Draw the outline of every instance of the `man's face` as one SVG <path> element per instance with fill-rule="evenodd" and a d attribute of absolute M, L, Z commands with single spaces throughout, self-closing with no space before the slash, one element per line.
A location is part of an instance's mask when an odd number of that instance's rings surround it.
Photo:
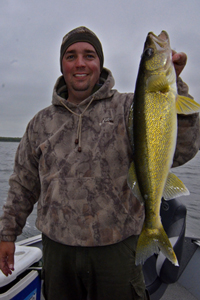
<path fill-rule="evenodd" d="M 72 102 L 78 103 L 90 96 L 92 92 L 94 85 L 99 81 L 100 71 L 100 61 L 98 56 L 93 46 L 86 42 L 78 42 L 71 45 L 66 51 L 63 58 L 62 63 L 63 75 L 68 88 L 68 100 Z"/>

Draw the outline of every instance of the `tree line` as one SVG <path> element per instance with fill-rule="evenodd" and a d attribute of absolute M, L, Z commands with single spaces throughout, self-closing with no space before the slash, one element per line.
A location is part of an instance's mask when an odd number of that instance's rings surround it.
<path fill-rule="evenodd" d="M 21 138 L 17 137 L 0 137 L 0 142 L 20 142 Z"/>

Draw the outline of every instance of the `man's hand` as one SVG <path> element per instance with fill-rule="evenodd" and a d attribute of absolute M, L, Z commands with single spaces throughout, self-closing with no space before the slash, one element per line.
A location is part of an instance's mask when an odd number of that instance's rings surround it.
<path fill-rule="evenodd" d="M 14 242 L 7 242 L 1 241 L 0 244 L 0 268 L 5 275 L 8 276 L 10 273 L 11 275 L 13 270 L 14 272 L 14 258 L 15 246 Z"/>
<path fill-rule="evenodd" d="M 184 53 L 183 52 L 177 53 L 173 50 L 172 51 L 172 59 L 174 66 L 177 77 L 178 77 L 184 68 L 186 64 L 187 60 L 187 55 Z"/>

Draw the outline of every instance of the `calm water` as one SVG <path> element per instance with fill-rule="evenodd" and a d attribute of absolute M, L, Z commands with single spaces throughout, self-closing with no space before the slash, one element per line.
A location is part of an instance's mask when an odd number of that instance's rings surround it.
<path fill-rule="evenodd" d="M 178 198 L 186 205 L 188 211 L 187 216 L 187 233 L 196 237 L 200 237 L 199 228 L 200 230 L 200 199 L 199 201 L 200 195 L 200 151 L 191 161 L 182 166 L 172 170 L 184 183 L 190 191 L 190 196 L 182 197 Z M 6 200 L 8 188 L 9 189 L 8 180 L 12 172 L 14 161 L 14 157 L 19 143 L 5 142 L 0 142 L 0 212 L 2 212 L 2 207 Z M 20 239 L 31 236 L 33 236 L 39 233 L 35 226 L 36 212 L 36 206 L 34 210 L 27 220 L 23 233 L 19 238 Z"/>
<path fill-rule="evenodd" d="M 4 204 L 6 200 L 9 187 L 8 181 L 11 174 L 12 174 L 15 154 L 19 143 L 15 142 L 0 142 L 0 215 L 2 212 L 2 207 Z M 36 210 L 37 208 L 36 205 L 32 213 L 28 218 L 22 234 L 18 239 L 19 240 L 32 236 L 33 236 L 40 233 L 35 226 L 35 222 L 36 216 L 37 211 Z"/>

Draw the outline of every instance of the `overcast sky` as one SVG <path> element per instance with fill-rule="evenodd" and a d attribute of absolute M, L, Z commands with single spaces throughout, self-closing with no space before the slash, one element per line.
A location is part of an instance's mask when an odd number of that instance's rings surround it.
<path fill-rule="evenodd" d="M 144 42 L 149 31 L 159 34 L 163 29 L 167 31 L 170 37 L 172 47 L 178 52 L 185 52 L 188 56 L 187 65 L 182 74 L 182 79 L 189 84 L 190 90 L 196 101 L 200 103 L 199 91 L 200 87 L 200 57 L 199 53 L 200 39 L 200 0 L 153 0 L 70 0 L 0 0 L 0 136 L 22 137 L 29 120 L 41 109 L 51 104 L 53 86 L 60 75 L 59 54 L 62 37 L 73 28 L 83 25 L 94 31 L 102 42 L 105 59 L 104 66 L 111 70 L 115 79 L 115 88 L 122 92 L 133 92 Z"/>

